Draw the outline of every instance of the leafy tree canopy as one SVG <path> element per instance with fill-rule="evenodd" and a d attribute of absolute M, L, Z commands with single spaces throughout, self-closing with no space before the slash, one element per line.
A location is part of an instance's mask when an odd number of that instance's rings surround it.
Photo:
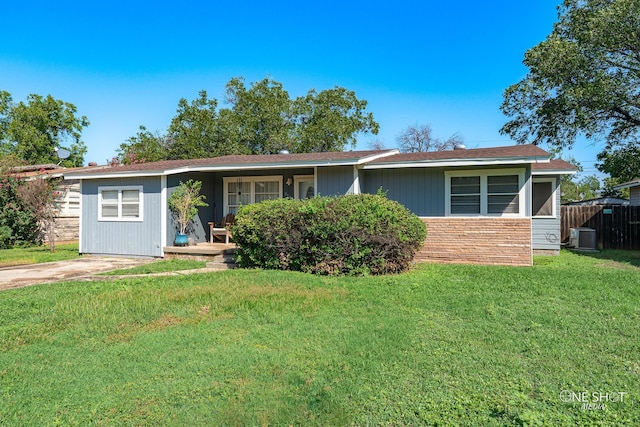
<path fill-rule="evenodd" d="M 157 133 L 153 133 L 147 130 L 145 126 L 140 126 L 137 134 L 131 137 L 124 143 L 120 145 L 119 152 L 119 156 L 118 160 L 125 164 L 133 164 L 137 163 L 159 161 L 167 158 L 167 142 L 165 137 Z"/>
<path fill-rule="evenodd" d="M 598 156 L 599 163 L 596 165 L 600 171 L 607 173 L 619 183 L 627 182 L 640 177 L 640 144 L 637 140 L 615 150 L 601 152 Z"/>
<path fill-rule="evenodd" d="M 15 103 L 9 93 L 5 91 L 0 91 L 0 153 L 5 154 L 13 154 L 30 164 L 59 163 L 63 166 L 73 167 L 82 165 L 86 147 L 81 140 L 82 129 L 90 124 L 86 116 L 77 116 L 77 110 L 74 104 L 55 99 L 50 94 L 45 97 L 34 94 L 28 96 L 26 102 Z M 55 148 L 67 148 L 71 153 L 70 157 L 62 161 L 56 156 Z"/>
<path fill-rule="evenodd" d="M 196 99 L 190 102 L 183 98 L 179 100 L 176 116 L 172 119 L 165 136 L 151 134 L 141 127 L 141 132 L 120 146 L 118 153 L 119 160 L 128 163 L 131 158 L 148 160 L 177 159 L 211 157 L 230 154 L 267 154 L 286 149 L 291 152 L 340 151 L 349 145 L 355 146 L 357 134 L 364 133 L 377 134 L 379 127 L 372 114 L 366 112 L 367 101 L 357 99 L 354 92 L 338 87 L 318 92 L 312 89 L 305 96 L 292 99 L 281 83 L 268 78 L 246 85 L 243 77 L 233 78 L 226 84 L 224 99 L 227 107 L 221 108 L 216 99 L 209 98 L 207 92 L 203 90 Z M 150 149 L 155 155 L 149 155 Z"/>
<path fill-rule="evenodd" d="M 611 147 L 637 138 L 640 125 L 640 37 L 640 3 L 636 0 L 565 0 L 559 8 L 559 20 L 546 40 L 526 52 L 524 62 L 530 72 L 518 83 L 506 89 L 501 110 L 511 118 L 500 131 L 509 135 L 520 143 L 531 142 L 535 144 L 545 142 L 558 146 L 571 146 L 580 132 L 589 138 L 604 136 Z"/>

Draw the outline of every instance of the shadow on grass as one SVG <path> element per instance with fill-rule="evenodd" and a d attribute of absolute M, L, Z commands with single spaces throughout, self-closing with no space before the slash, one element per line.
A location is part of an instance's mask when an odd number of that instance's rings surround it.
<path fill-rule="evenodd" d="M 619 250 L 609 249 L 594 251 L 587 251 L 568 249 L 573 253 L 579 255 L 607 261 L 612 261 L 640 268 L 640 251 L 634 250 Z"/>

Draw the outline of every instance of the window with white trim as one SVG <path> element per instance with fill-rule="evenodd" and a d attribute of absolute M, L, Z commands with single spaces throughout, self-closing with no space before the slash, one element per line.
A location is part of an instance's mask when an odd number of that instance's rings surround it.
<path fill-rule="evenodd" d="M 124 186 L 122 187 L 98 187 L 98 221 L 143 221 L 143 191 L 142 186 Z"/>
<path fill-rule="evenodd" d="M 532 184 L 532 216 L 537 217 L 542 217 L 555 218 L 556 216 L 555 209 L 556 211 L 556 183 L 555 178 L 534 178 Z"/>
<path fill-rule="evenodd" d="M 266 200 L 270 200 L 277 199 L 282 197 L 282 176 L 257 176 L 253 177 L 223 177 L 224 193 L 224 212 L 236 214 L 240 206 L 260 202 Z"/>
<path fill-rule="evenodd" d="M 469 171 L 445 171 L 446 215 L 461 216 L 524 216 L 524 169 L 503 169 L 505 170 Z"/>

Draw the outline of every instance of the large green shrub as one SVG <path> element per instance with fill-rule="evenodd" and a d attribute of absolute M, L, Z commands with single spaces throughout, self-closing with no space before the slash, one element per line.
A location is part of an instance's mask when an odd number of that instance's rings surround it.
<path fill-rule="evenodd" d="M 40 228 L 36 216 L 25 206 L 23 201 L 19 195 L 19 188 L 24 185 L 24 181 L 14 176 L 0 174 L 0 249 L 11 248 L 15 246 L 22 246 L 41 243 Z"/>
<path fill-rule="evenodd" d="M 319 274 L 342 275 L 383 274 L 402 272 L 409 267 L 417 250 L 422 247 L 426 234 L 425 223 L 397 202 L 391 201 L 382 195 L 360 194 L 332 198 L 320 197 L 299 201 L 288 199 L 273 200 L 242 207 L 236 217 L 236 223 L 232 230 L 234 238 L 239 247 L 237 251 L 237 262 L 242 266 L 301 271 Z"/>

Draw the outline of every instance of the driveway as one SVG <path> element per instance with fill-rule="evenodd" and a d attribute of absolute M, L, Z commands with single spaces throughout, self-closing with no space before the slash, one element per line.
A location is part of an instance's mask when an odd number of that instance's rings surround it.
<path fill-rule="evenodd" d="M 0 268 L 0 290 L 16 288 L 43 283 L 50 283 L 69 280 L 87 280 L 97 273 L 120 269 L 133 267 L 154 261 L 153 259 L 86 256 L 81 258 L 70 260 L 4 268 Z"/>

